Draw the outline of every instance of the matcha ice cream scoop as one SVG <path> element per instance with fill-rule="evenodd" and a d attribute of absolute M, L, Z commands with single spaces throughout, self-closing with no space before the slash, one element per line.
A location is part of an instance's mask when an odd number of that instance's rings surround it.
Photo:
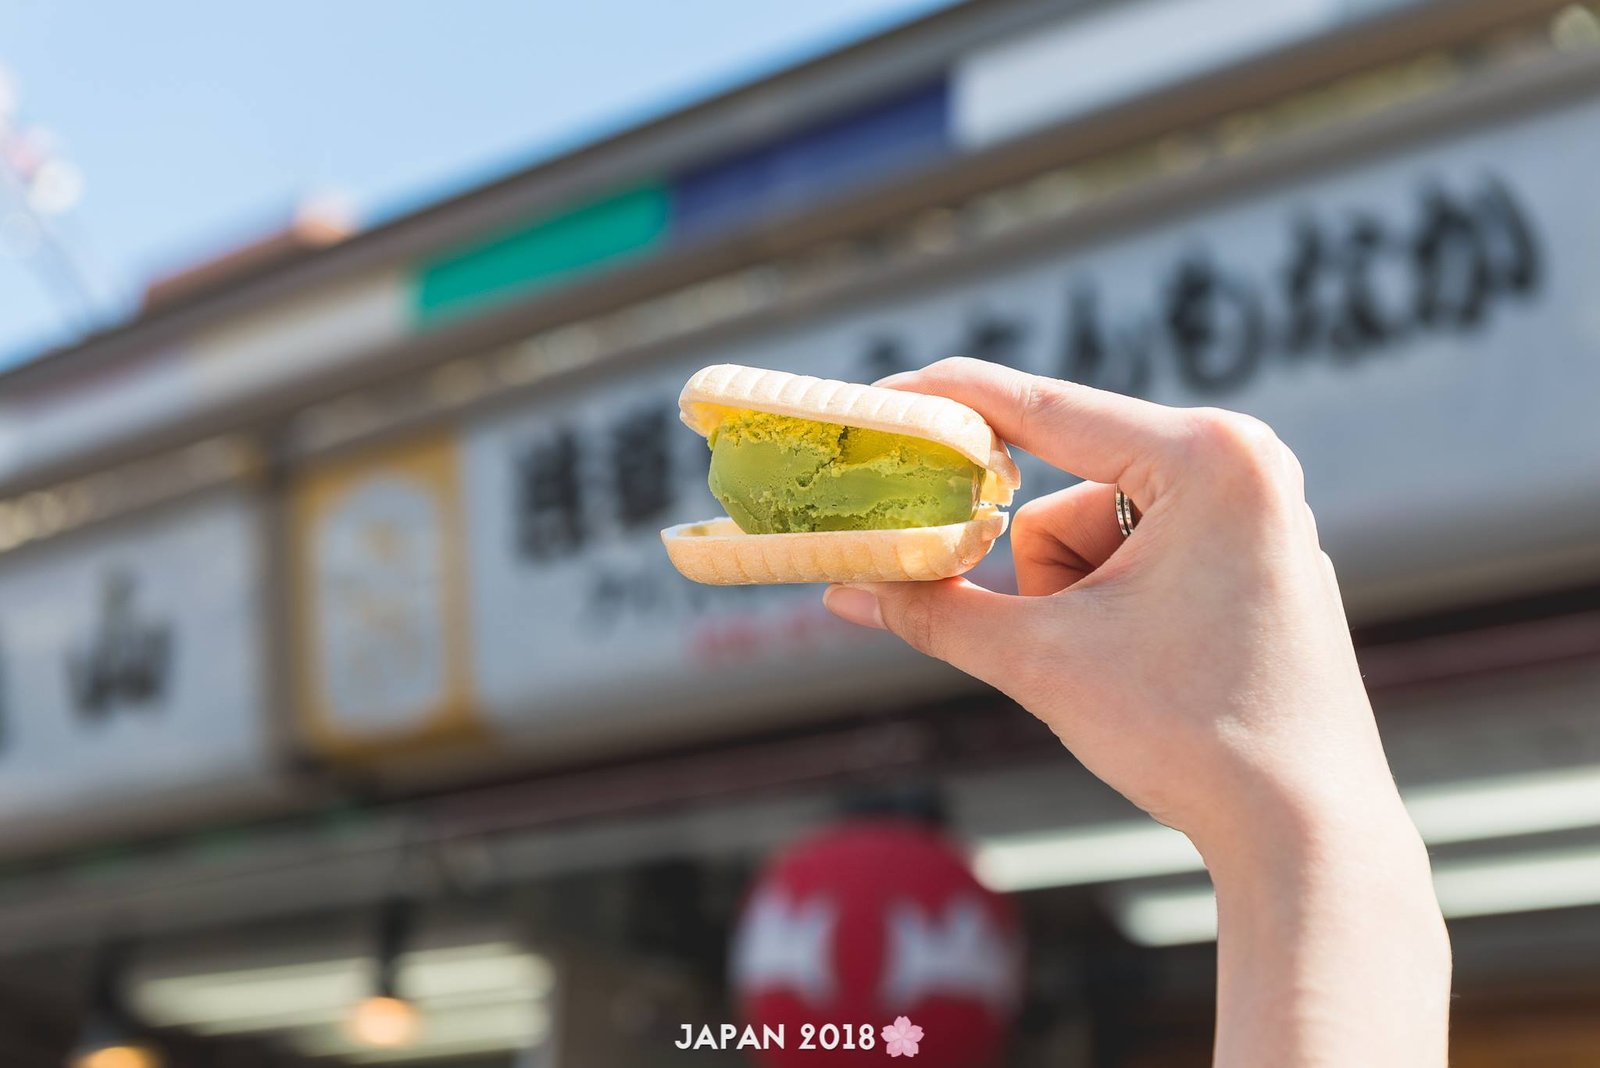
<path fill-rule="evenodd" d="M 708 436 L 712 457 L 708 482 L 712 492 L 745 534 L 901 529 L 961 523 L 973 518 L 985 469 L 946 446 L 911 436 L 757 411 L 730 411 Z"/>

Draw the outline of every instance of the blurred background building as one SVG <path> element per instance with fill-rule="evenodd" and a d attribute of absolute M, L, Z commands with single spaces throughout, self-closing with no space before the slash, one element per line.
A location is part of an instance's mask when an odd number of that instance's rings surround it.
<path fill-rule="evenodd" d="M 676 423 L 676 390 L 699 365 L 735 361 L 863 381 L 959 352 L 1178 404 L 1221 404 L 1265 417 L 1296 450 L 1343 586 L 1395 772 L 1433 855 L 1458 959 L 1454 1063 L 1464 1068 L 1600 1065 L 1600 12 L 1538 0 L 988 0 L 947 9 L 365 231 L 324 205 L 244 248 L 153 283 L 131 319 L 0 375 L 0 1058 L 8 1068 L 187 1066 L 254 1068 L 399 1062 L 448 1068 L 743 1064 L 742 1054 L 675 1051 L 682 1024 L 730 1021 L 729 943 L 742 900 L 764 859 L 805 833 L 860 811 L 937 812 L 984 882 L 1016 906 L 1029 958 L 1006 1064 L 1131 1068 L 1208 1063 L 1214 963 L 1212 899 L 1193 850 L 1102 788 L 1020 709 L 952 672 L 823 614 L 815 588 L 702 589 L 680 580 L 659 548 L 659 527 L 713 515 L 703 442 Z M 1024 458 L 1025 493 L 1057 489 L 1064 477 Z M 1003 550 L 977 576 L 1002 589 L 1011 579 Z"/>

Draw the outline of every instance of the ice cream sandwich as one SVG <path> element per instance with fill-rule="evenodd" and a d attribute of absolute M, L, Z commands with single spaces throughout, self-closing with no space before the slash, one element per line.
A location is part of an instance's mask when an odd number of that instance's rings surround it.
<path fill-rule="evenodd" d="M 671 561 L 686 578 L 713 585 L 931 580 L 960 575 L 978 563 L 1006 528 L 1007 516 L 1000 508 L 1010 503 L 1021 477 L 1005 445 L 975 410 L 947 398 L 734 365 L 714 365 L 692 375 L 680 397 L 681 420 L 707 439 L 711 452 L 709 488 L 728 513 L 726 517 L 671 527 L 661 533 Z"/>

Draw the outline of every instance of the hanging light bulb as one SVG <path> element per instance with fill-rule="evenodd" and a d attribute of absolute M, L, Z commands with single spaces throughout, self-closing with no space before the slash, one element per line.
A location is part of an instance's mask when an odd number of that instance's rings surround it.
<path fill-rule="evenodd" d="M 395 898 L 385 903 L 380 912 L 377 945 L 375 990 L 373 994 L 354 1005 L 346 1017 L 345 1030 L 352 1041 L 375 1048 L 394 1049 L 408 1047 L 416 1041 L 420 1028 L 419 1014 L 414 1004 L 400 995 L 398 987 L 400 961 L 409 937 L 411 921 L 411 906 L 406 900 Z"/>
<path fill-rule="evenodd" d="M 74 1053 L 69 1062 L 70 1068 L 162 1068 L 163 1061 L 159 1053 L 149 1046 L 133 1044 L 113 1044 L 85 1047 Z"/>
<path fill-rule="evenodd" d="M 389 1049 L 404 1048 L 415 1042 L 419 1029 L 418 1013 L 412 1003 L 400 997 L 376 995 L 359 1001 L 349 1012 L 346 1022 L 346 1032 L 353 1041 L 368 1046 Z M 123 1066 L 95 1065 L 85 1068 L 123 1068 Z"/>

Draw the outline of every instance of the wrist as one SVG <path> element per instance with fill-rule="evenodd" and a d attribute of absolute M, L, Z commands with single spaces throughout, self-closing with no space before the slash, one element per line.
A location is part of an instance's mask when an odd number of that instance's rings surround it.
<path fill-rule="evenodd" d="M 1231 746 L 1217 768 L 1221 786 L 1210 791 L 1211 802 L 1183 826 L 1215 878 L 1260 880 L 1292 877 L 1306 869 L 1333 865 L 1379 853 L 1428 877 L 1426 853 L 1400 797 L 1367 708 L 1355 715 L 1327 716 L 1328 721 L 1366 724 L 1366 729 L 1336 730 L 1310 751 L 1302 739 L 1285 743 L 1269 735 Z"/>
<path fill-rule="evenodd" d="M 1218 898 L 1219 928 L 1239 936 L 1250 928 L 1272 937 L 1306 926 L 1348 933 L 1362 925 L 1365 914 L 1381 912 L 1399 924 L 1397 928 L 1416 948 L 1419 962 L 1431 962 L 1445 976 L 1449 970 L 1448 941 L 1434 891 L 1426 847 L 1393 789 L 1336 805 L 1304 803 L 1284 806 L 1249 823 L 1249 833 L 1195 843 L 1210 873 Z"/>
<path fill-rule="evenodd" d="M 1215 881 L 1227 882 L 1273 883 L 1298 881 L 1317 871 L 1340 869 L 1369 862 L 1397 866 L 1415 876 L 1428 877 L 1426 850 L 1396 791 L 1390 786 L 1368 791 L 1350 789 L 1338 797 L 1275 794 L 1255 801 L 1246 800 L 1230 817 L 1198 829 L 1190 836 Z"/>

